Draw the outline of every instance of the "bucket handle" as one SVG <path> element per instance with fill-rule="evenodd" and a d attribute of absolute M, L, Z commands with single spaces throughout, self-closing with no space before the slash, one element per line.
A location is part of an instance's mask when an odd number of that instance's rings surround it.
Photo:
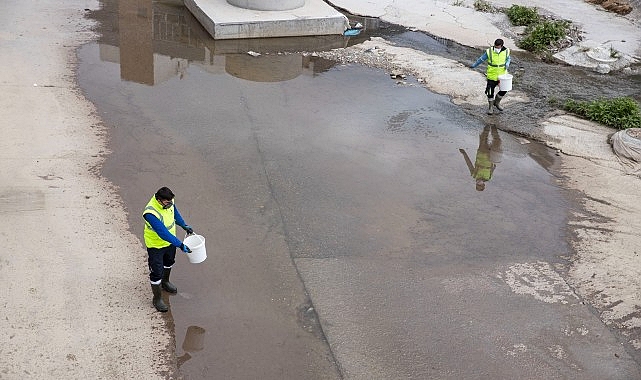
<path fill-rule="evenodd" d="M 192 234 L 186 233 L 185 232 L 185 237 L 183 239 L 183 243 L 184 245 L 184 241 L 188 236 L 197 235 L 194 233 L 190 233 Z M 202 244 L 202 239 L 201 242 Z M 191 250 L 191 247 L 190 248 Z"/>
<path fill-rule="evenodd" d="M 201 235 L 198 235 L 195 233 L 190 234 L 186 233 L 184 239 L 183 237 L 183 241 L 189 236 L 199 236 L 203 239 L 199 239 L 200 241 L 200 243 L 202 243 L 204 239 Z"/>

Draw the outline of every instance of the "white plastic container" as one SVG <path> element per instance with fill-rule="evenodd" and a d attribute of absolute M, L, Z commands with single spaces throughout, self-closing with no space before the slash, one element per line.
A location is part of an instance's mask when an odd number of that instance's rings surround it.
<path fill-rule="evenodd" d="M 512 88 L 512 80 L 513 76 L 510 74 L 505 73 L 507 74 L 498 75 L 499 85 L 499 90 L 502 91 L 510 91 Z"/>
<path fill-rule="evenodd" d="M 203 262 L 207 257 L 206 252 L 205 239 L 202 235 L 193 234 L 185 237 L 183 243 L 190 248 L 191 252 L 190 253 L 186 253 L 190 262 L 195 264 Z"/>

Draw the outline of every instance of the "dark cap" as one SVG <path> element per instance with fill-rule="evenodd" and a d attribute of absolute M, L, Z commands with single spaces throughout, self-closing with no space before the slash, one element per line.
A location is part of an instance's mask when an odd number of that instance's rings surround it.
<path fill-rule="evenodd" d="M 504 41 L 501 39 L 496 39 L 494 43 L 494 46 L 502 46 L 504 45 Z"/>

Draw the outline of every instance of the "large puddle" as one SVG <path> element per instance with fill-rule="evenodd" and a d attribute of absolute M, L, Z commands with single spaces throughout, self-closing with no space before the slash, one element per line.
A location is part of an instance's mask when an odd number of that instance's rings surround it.
<path fill-rule="evenodd" d="M 93 13 L 102 37 L 80 49 L 79 83 L 109 129 L 110 152 L 101 172 L 120 188 L 133 233 L 142 237 L 141 209 L 158 187 L 169 186 L 177 195 L 176 204 L 194 229 L 207 238 L 208 259 L 202 264 L 190 264 L 180 255 L 171 276 L 180 293 L 169 300 L 176 344 L 176 364 L 184 378 L 336 378 L 381 367 L 406 377 L 425 377 L 428 358 L 454 351 L 457 358 L 440 358 L 443 368 L 466 359 L 500 376 L 533 363 L 526 360 L 515 365 L 509 358 L 491 363 L 469 347 L 464 337 L 481 337 L 516 323 L 504 312 L 513 308 L 533 313 L 531 324 L 557 319 L 558 310 L 538 305 L 506 304 L 512 295 L 496 274 L 515 262 L 559 262 L 568 252 L 565 236 L 567 201 L 549 171 L 555 164 L 554 153 L 542 146 L 483 125 L 480 120 L 451 104 L 446 97 L 430 93 L 412 80 L 400 86 L 382 71 L 358 66 L 341 66 L 300 51 L 314 51 L 345 46 L 353 42 L 341 36 L 241 41 L 213 41 L 185 8 L 149 2 L 127 3 L 103 0 L 103 9 Z M 424 318 L 424 311 L 452 296 L 445 284 L 455 278 L 471 287 L 469 293 L 457 293 L 447 313 L 463 310 L 485 321 L 484 331 L 453 330 L 445 326 L 452 320 L 433 309 L 434 318 Z M 478 279 L 489 291 L 479 295 L 471 284 Z M 433 47 L 446 55 L 452 50 L 437 42 Z M 488 306 L 477 304 L 470 297 L 482 296 Z M 144 261 L 147 253 L 142 249 L 134 254 Z M 401 35 L 400 40 L 409 41 L 421 37 Z M 402 323 L 402 334 L 391 333 Z M 503 327 L 492 324 L 505 318 Z"/>

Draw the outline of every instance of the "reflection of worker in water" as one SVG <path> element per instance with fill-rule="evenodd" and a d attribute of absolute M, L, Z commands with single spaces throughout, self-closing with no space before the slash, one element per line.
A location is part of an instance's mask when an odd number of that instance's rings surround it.
<path fill-rule="evenodd" d="M 476 190 L 481 191 L 485 190 L 485 182 L 490 180 L 497 163 L 500 162 L 502 153 L 501 146 L 501 140 L 496 127 L 485 126 L 479 137 L 479 146 L 476 155 L 474 166 L 464 149 L 458 149 L 463 155 L 471 175 L 476 181 Z M 491 133 L 491 142 L 490 140 Z"/>
<path fill-rule="evenodd" d="M 177 366 L 180 368 L 184 363 L 192 358 L 191 354 L 202 350 L 204 346 L 205 329 L 201 327 L 197 326 L 189 326 L 186 333 L 184 341 L 182 347 L 185 352 L 183 355 L 177 358 Z"/>

